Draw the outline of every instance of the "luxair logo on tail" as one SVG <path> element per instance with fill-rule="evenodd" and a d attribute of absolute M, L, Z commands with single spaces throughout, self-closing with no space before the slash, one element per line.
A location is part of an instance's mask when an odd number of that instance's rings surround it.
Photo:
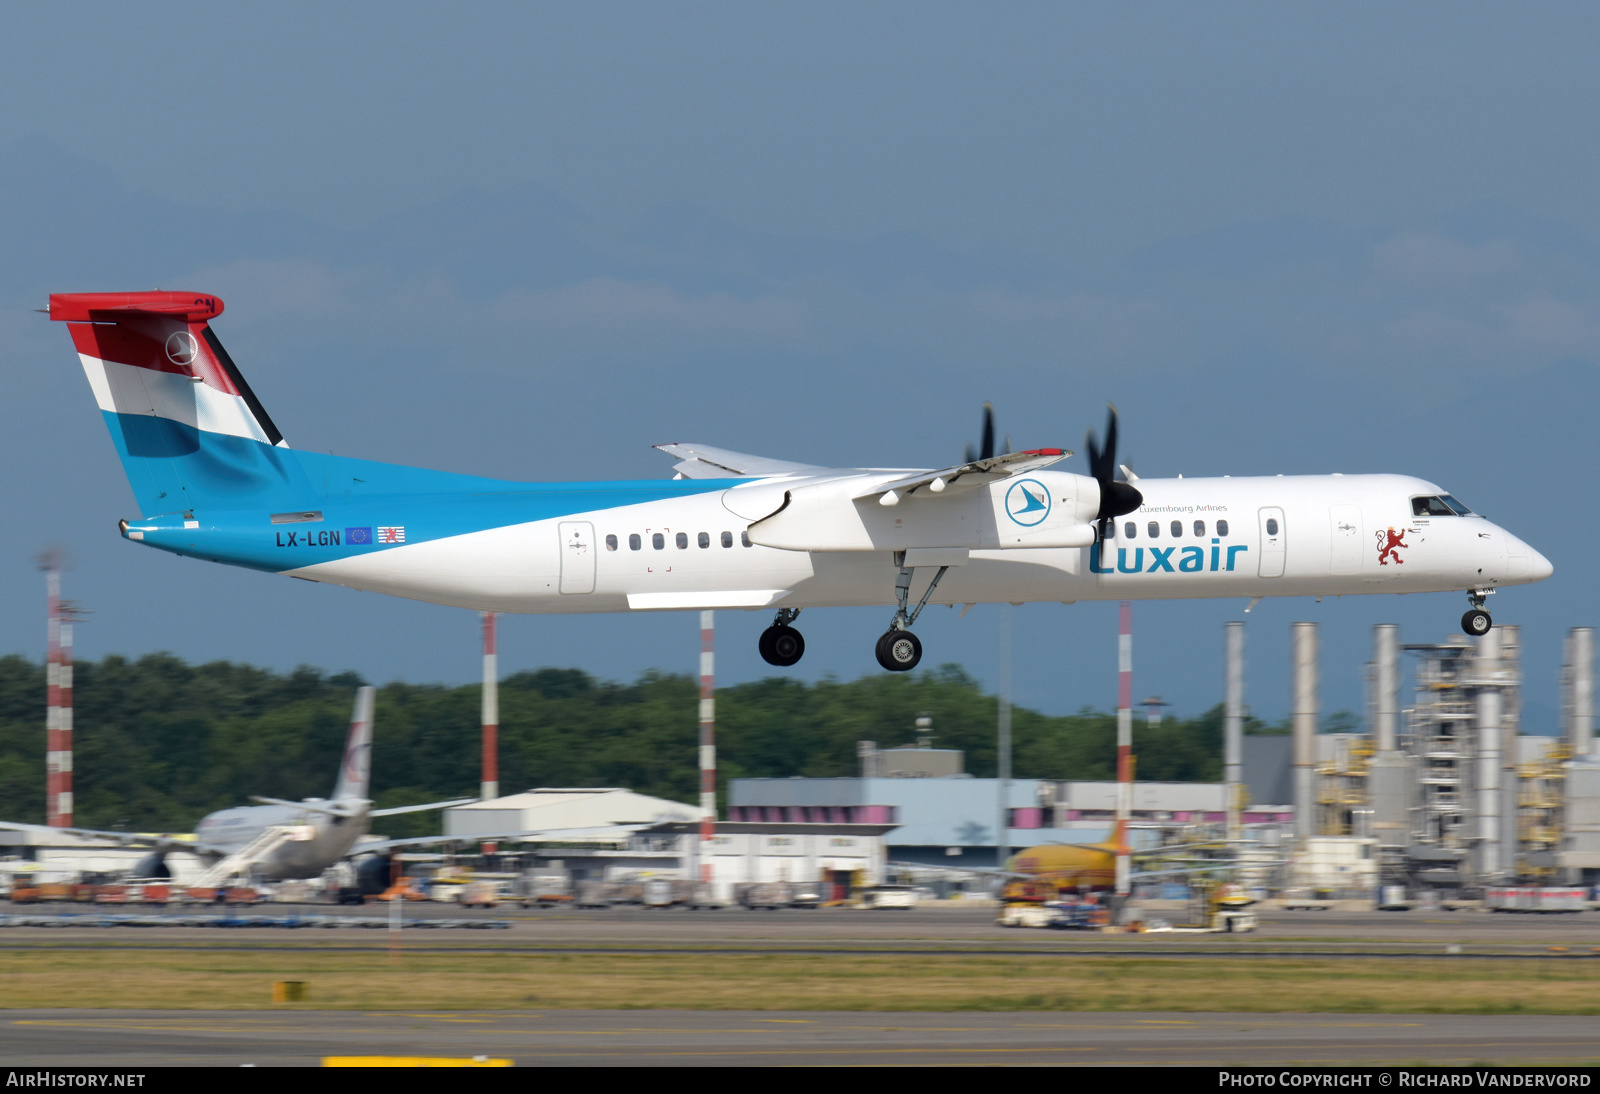
<path fill-rule="evenodd" d="M 1162 547 L 1117 547 L 1116 566 L 1102 566 L 1102 544 L 1096 543 L 1090 547 L 1090 569 L 1093 574 L 1107 574 L 1231 572 L 1236 570 L 1237 555 L 1249 550 L 1248 545 L 1232 544 L 1224 547 L 1219 538 L 1211 538 L 1209 549 L 1197 545 Z"/>

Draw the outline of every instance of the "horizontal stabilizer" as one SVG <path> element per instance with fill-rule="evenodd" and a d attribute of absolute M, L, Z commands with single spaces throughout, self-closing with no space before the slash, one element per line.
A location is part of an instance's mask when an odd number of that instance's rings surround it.
<path fill-rule="evenodd" d="M 684 477 L 694 479 L 740 477 L 766 477 L 799 474 L 820 470 L 817 466 L 756 456 L 708 446 L 673 443 L 653 446 L 680 461 L 673 468 Z"/>
<path fill-rule="evenodd" d="M 252 795 L 250 800 L 264 804 L 281 806 L 338 817 L 348 817 L 356 815 L 358 811 L 347 804 L 327 802 L 293 801 L 263 796 Z"/>

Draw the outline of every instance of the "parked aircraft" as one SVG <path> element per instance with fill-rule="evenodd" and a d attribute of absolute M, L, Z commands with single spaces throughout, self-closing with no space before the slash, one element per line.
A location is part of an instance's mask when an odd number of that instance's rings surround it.
<path fill-rule="evenodd" d="M 193 839 L 74 828 L 62 828 L 0 822 L 0 829 L 55 835 L 63 833 L 153 850 L 133 871 L 140 877 L 168 876 L 163 856 L 175 850 L 196 854 L 222 877 L 235 871 L 267 880 L 316 877 L 354 851 L 386 850 L 403 844 L 437 842 L 439 838 L 389 841 L 356 848 L 356 844 L 368 830 L 371 818 L 449 807 L 477 800 L 473 798 L 375 810 L 366 796 L 369 782 L 374 688 L 367 686 L 358 689 L 349 734 L 331 798 L 308 798 L 298 802 L 266 797 L 252 797 L 261 804 L 212 812 L 197 823 Z"/>
<path fill-rule="evenodd" d="M 1470 605 L 1461 625 L 1476 636 L 1493 626 L 1484 601 L 1499 588 L 1543 580 L 1553 569 L 1540 553 L 1428 481 L 1396 474 L 1196 478 L 1116 478 L 1117 421 L 1113 410 L 1103 449 L 1088 436 L 1089 475 L 1057 469 L 1071 453 L 1057 447 L 995 453 L 991 418 L 986 417 L 984 446 L 959 464 L 941 469 L 832 468 L 747 455 L 698 444 L 657 445 L 676 460 L 673 481 L 520 483 L 292 450 L 210 327 L 224 303 L 208 293 L 144 292 L 51 295 L 49 315 L 68 327 L 132 486 L 141 516 L 120 522 L 124 537 L 176 554 L 448 605 L 503 612 L 560 613 L 708 609 L 773 609 L 775 619 L 759 640 L 768 663 L 792 666 L 805 652 L 795 619 L 805 608 L 869 604 L 894 608 L 875 653 L 883 668 L 903 672 L 919 663 L 922 645 L 911 628 L 926 605 L 1007 602 L 1465 592 Z"/>

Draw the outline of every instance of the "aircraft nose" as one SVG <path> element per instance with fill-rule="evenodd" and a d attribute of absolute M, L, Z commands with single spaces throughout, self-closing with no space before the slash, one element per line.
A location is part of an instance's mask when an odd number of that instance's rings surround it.
<path fill-rule="evenodd" d="M 1553 573 L 1553 564 L 1539 552 L 1530 548 L 1530 580 L 1537 581 L 1550 577 Z"/>
<path fill-rule="evenodd" d="M 1508 536 L 1506 555 L 1506 565 L 1507 579 L 1512 583 L 1531 583 L 1550 577 L 1553 573 L 1553 564 L 1539 552 L 1515 536 Z"/>

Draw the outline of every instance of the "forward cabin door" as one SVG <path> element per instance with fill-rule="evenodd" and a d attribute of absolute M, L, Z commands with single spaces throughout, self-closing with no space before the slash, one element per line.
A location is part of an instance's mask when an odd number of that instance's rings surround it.
<path fill-rule="evenodd" d="M 594 529 L 592 523 L 576 521 L 558 523 L 561 556 L 559 592 L 563 594 L 585 594 L 594 592 L 596 577 L 596 557 Z"/>
<path fill-rule="evenodd" d="M 1264 578 L 1280 577 L 1284 574 L 1286 549 L 1286 527 L 1282 508 L 1264 507 L 1259 510 L 1260 541 L 1261 547 L 1258 575 Z"/>
<path fill-rule="evenodd" d="M 1361 511 L 1358 505 L 1337 505 L 1330 508 L 1330 539 L 1331 543 L 1330 562 L 1331 572 L 1336 575 L 1356 574 L 1360 572 L 1362 556 Z"/>

